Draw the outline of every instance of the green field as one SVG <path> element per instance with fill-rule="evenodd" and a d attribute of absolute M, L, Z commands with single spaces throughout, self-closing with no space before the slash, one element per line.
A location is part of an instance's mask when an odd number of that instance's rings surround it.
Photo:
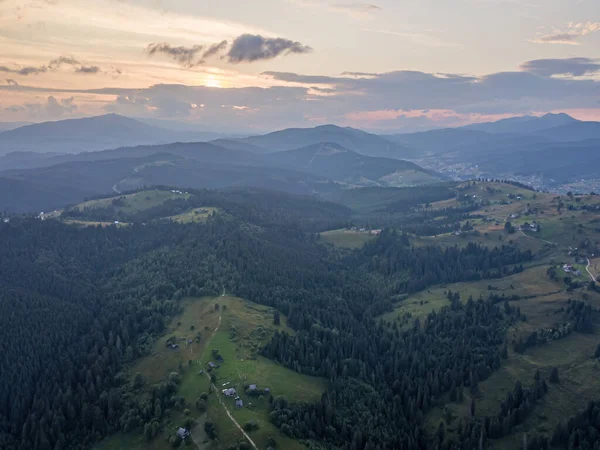
<path fill-rule="evenodd" d="M 192 432 L 192 436 L 203 436 L 202 425 L 206 419 L 215 422 L 219 435 L 218 441 L 196 442 L 200 448 L 219 449 L 237 443 L 243 436 L 227 415 L 223 405 L 227 407 L 242 426 L 250 420 L 256 421 L 260 428 L 248 434 L 260 448 L 265 448 L 268 436 L 274 436 L 280 448 L 295 450 L 305 448 L 300 443 L 284 436 L 268 421 L 269 408 L 268 395 L 261 398 L 248 396 L 244 392 L 244 384 L 257 384 L 259 388 L 269 387 L 273 396 L 285 396 L 291 401 L 316 401 L 326 389 L 325 380 L 300 374 L 285 368 L 259 355 L 260 347 L 269 341 L 276 328 L 293 334 L 282 315 L 279 327 L 273 324 L 273 309 L 251 303 L 235 297 L 222 296 L 214 298 L 185 299 L 183 313 L 173 319 L 166 334 L 156 341 L 152 354 L 137 361 L 127 372 L 133 377 L 138 372 L 143 374 L 149 385 L 159 382 L 183 365 L 182 379 L 177 394 L 183 396 L 191 417 L 200 424 Z M 117 433 L 98 444 L 94 450 L 115 450 L 134 449 L 166 450 L 172 448 L 166 439 L 183 423 L 184 417 L 181 411 L 172 410 L 171 424 L 163 434 L 148 442 L 139 430 L 135 433 Z M 194 406 L 200 395 L 210 391 L 210 381 L 206 375 L 208 361 L 214 360 L 213 348 L 224 358 L 219 368 L 215 370 L 217 391 L 209 395 L 207 413 L 201 414 Z M 244 402 L 244 408 L 236 409 L 233 400 L 222 395 L 223 384 L 228 382 L 227 387 L 235 387 Z M 174 350 L 167 347 L 165 342 L 174 335 L 181 348 Z M 197 332 L 201 333 L 201 340 L 196 343 Z"/>
<path fill-rule="evenodd" d="M 512 434 L 503 439 L 490 441 L 490 448 L 505 450 L 519 448 L 524 432 L 537 432 L 551 434 L 558 423 L 586 406 L 588 400 L 600 397 L 600 364 L 593 356 L 600 339 L 599 333 L 585 334 L 574 332 L 564 338 L 545 344 L 529 348 L 522 354 L 512 351 L 511 342 L 538 330 L 551 327 L 565 320 L 557 312 L 567 305 L 568 299 L 583 300 L 596 308 L 600 308 L 600 294 L 583 288 L 570 292 L 566 292 L 564 284 L 552 281 L 546 274 L 547 264 L 527 269 L 521 273 L 497 280 L 485 280 L 469 283 L 456 283 L 433 288 L 410 296 L 397 304 L 394 311 L 381 317 L 384 321 L 396 321 L 403 326 L 410 326 L 418 316 L 422 321 L 427 314 L 449 304 L 444 293 L 448 290 L 460 293 L 463 302 L 470 296 L 475 298 L 488 296 L 490 292 L 510 298 L 515 294 L 521 298 L 509 301 L 510 306 L 518 307 L 527 318 L 525 322 L 518 321 L 507 330 L 509 356 L 498 371 L 479 384 L 478 392 L 474 395 L 477 417 L 490 416 L 499 413 L 499 405 L 518 380 L 525 386 L 533 385 L 533 376 L 539 368 L 542 377 L 547 378 L 552 368 L 557 367 L 559 371 L 560 384 L 549 384 L 549 392 L 535 407 L 524 423 L 515 428 Z M 449 403 L 442 401 L 427 414 L 426 422 L 430 432 L 435 432 L 440 421 L 444 421 L 450 432 L 457 423 L 459 417 L 468 417 L 471 396 L 466 388 L 463 403 Z M 443 411 L 445 405 L 455 418 L 448 422 Z"/>
<path fill-rule="evenodd" d="M 337 230 L 334 230 L 321 233 L 320 235 L 323 240 L 338 247 L 353 249 L 362 247 L 363 245 L 376 237 L 375 235 L 368 232 L 353 231 L 346 229 L 341 229 Z"/>
<path fill-rule="evenodd" d="M 112 205 L 118 210 L 124 213 L 133 213 L 145 210 L 162 204 L 167 200 L 184 198 L 185 200 L 191 196 L 186 193 L 176 193 L 165 190 L 148 190 L 109 198 L 92 200 L 82 203 L 73 208 L 81 211 L 85 209 L 105 208 Z"/>
<path fill-rule="evenodd" d="M 175 222 L 184 223 L 195 223 L 204 221 L 214 213 L 219 212 L 218 208 L 204 207 L 200 208 L 196 208 L 184 213 L 169 217 L 168 218 Z"/>

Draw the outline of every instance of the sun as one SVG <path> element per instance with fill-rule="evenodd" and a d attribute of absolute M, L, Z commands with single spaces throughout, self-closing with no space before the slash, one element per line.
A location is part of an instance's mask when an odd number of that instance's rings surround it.
<path fill-rule="evenodd" d="M 219 88 L 221 87 L 221 83 L 220 82 L 214 75 L 209 75 L 206 80 L 205 85 L 205 86 L 210 87 Z"/>

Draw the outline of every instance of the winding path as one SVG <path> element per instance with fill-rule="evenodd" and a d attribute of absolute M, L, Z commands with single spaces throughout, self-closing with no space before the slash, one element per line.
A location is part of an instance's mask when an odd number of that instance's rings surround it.
<path fill-rule="evenodd" d="M 220 403 L 224 408 L 226 413 L 233 423 L 238 428 L 245 438 L 255 450 L 259 450 L 257 445 L 253 441 L 233 416 L 230 411 L 222 400 L 219 391 L 215 385 L 211 380 L 211 385 Z M 219 316 L 219 321 L 217 326 L 214 331 L 209 342 L 212 340 L 216 333 L 219 329 L 221 324 L 222 316 Z M 208 372 L 205 373 L 210 381 L 210 376 Z M 208 343 L 206 347 L 208 349 Z"/>
<path fill-rule="evenodd" d="M 591 264 L 589 258 L 585 258 L 587 259 L 587 263 L 586 270 L 590 276 L 592 280 L 592 281 L 596 282 L 597 281 L 596 278 L 589 269 Z"/>
<path fill-rule="evenodd" d="M 520 226 L 519 225 L 518 231 L 524 236 L 529 238 L 538 240 L 556 247 L 557 243 L 542 239 L 529 235 L 525 233 L 524 232 Z"/>

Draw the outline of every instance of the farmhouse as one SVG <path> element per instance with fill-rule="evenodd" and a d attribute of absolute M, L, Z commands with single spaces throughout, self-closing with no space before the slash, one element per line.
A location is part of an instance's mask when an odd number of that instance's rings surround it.
<path fill-rule="evenodd" d="M 189 431 L 184 428 L 182 428 L 180 427 L 177 432 L 177 436 L 183 440 L 189 436 Z"/>
<path fill-rule="evenodd" d="M 216 368 L 216 364 L 211 361 L 209 361 L 208 364 L 209 368 L 213 369 Z"/>
<path fill-rule="evenodd" d="M 243 400 L 241 398 L 237 397 L 235 400 L 235 406 L 238 408 L 242 408 L 243 406 Z"/>
<path fill-rule="evenodd" d="M 227 397 L 235 397 L 237 394 L 235 388 L 227 388 L 229 389 L 225 389 L 221 392 Z"/>

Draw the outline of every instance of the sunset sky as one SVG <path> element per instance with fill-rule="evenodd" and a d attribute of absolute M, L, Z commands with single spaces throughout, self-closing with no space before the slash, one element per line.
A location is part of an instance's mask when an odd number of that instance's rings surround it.
<path fill-rule="evenodd" d="M 600 120 L 600 0 L 370 0 L 368 4 L 345 0 L 0 0 L 0 122 L 52 120 L 110 113 L 184 121 L 209 129 L 235 131 L 264 131 L 291 126 L 308 126 L 331 123 L 375 130 L 414 130 L 492 120 L 517 115 L 564 111 L 580 119 Z"/>

